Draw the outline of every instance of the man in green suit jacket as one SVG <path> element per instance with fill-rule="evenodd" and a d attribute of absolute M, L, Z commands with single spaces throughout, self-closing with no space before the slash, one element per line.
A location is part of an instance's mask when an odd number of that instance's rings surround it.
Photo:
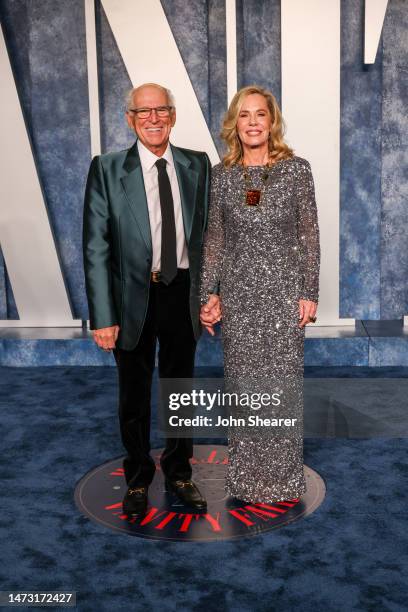
<path fill-rule="evenodd" d="M 97 156 L 91 162 L 85 196 L 83 238 L 85 275 L 91 327 L 95 341 L 101 349 L 113 350 L 119 373 L 119 414 L 122 440 L 127 452 L 124 462 L 124 471 L 128 488 L 123 503 L 124 512 L 129 515 L 143 515 L 147 510 L 148 488 L 155 474 L 155 464 L 150 455 L 150 402 L 152 375 L 154 370 L 156 341 L 159 340 L 159 375 L 164 378 L 192 378 L 195 348 L 201 331 L 199 319 L 199 283 L 201 248 L 207 218 L 210 163 L 208 154 L 175 147 L 169 143 L 170 133 L 176 119 L 175 107 L 171 93 L 160 85 L 146 84 L 131 91 L 128 97 L 127 122 L 138 138 L 129 150 Z M 197 510 L 205 510 L 206 502 L 191 477 L 192 439 L 169 438 L 161 458 L 161 465 L 168 488 L 185 503 Z"/>

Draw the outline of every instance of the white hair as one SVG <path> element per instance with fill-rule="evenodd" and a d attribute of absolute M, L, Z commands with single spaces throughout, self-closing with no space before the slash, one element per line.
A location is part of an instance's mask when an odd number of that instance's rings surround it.
<path fill-rule="evenodd" d="M 125 99 L 126 111 L 132 110 L 134 93 L 144 87 L 148 86 L 155 87 L 163 91 L 166 95 L 169 105 L 175 108 L 175 98 L 170 90 L 160 85 L 153 83 L 147 83 L 134 88 L 133 88 L 127 92 Z"/>

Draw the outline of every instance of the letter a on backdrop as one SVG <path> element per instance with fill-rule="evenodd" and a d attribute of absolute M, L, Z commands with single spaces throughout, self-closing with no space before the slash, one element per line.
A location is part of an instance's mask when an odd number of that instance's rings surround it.
<path fill-rule="evenodd" d="M 0 326 L 17 327 L 54 327 L 82 325 L 81 321 L 74 322 L 42 193 L 12 71 L 2 30 L 0 29 L 0 68 L 1 80 L 0 109 L 0 134 L 1 138 L 0 157 L 1 176 L 0 187 L 1 214 L 0 219 L 0 242 L 20 319 L 16 321 L 0 321 Z"/>
<path fill-rule="evenodd" d="M 170 89 L 175 96 L 177 109 L 177 121 L 172 134 L 172 141 L 175 145 L 207 152 L 213 164 L 219 162 L 219 157 L 176 43 L 159 0 L 102 0 L 102 4 L 133 86 L 148 82 L 156 82 Z"/>

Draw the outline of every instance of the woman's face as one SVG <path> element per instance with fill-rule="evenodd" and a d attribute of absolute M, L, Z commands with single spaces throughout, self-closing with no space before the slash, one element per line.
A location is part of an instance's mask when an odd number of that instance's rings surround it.
<path fill-rule="evenodd" d="M 240 110 L 237 122 L 237 129 L 238 135 L 243 145 L 253 148 L 265 146 L 267 144 L 270 132 L 271 122 L 271 118 L 265 97 L 259 93 L 250 94 L 245 97 Z"/>

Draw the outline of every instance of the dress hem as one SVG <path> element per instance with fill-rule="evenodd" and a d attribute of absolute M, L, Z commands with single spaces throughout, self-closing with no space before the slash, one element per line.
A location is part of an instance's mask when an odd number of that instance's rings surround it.
<path fill-rule="evenodd" d="M 273 495 L 270 497 L 263 495 L 259 496 L 257 495 L 249 496 L 247 492 L 241 494 L 240 492 L 231 488 L 226 485 L 225 490 L 228 495 L 235 498 L 248 503 L 269 503 L 288 502 L 301 497 L 306 493 L 306 486 L 302 487 L 296 491 L 279 495 Z"/>

